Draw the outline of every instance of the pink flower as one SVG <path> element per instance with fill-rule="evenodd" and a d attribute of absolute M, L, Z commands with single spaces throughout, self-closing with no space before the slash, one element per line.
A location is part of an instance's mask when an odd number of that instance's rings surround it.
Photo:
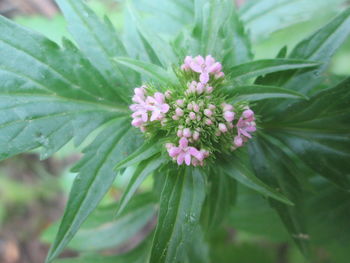
<path fill-rule="evenodd" d="M 173 146 L 170 148 L 168 148 L 168 154 L 176 160 L 177 160 L 178 165 L 182 165 L 184 161 L 188 167 L 191 163 L 191 159 L 194 157 L 198 159 L 198 158 L 202 158 L 203 154 L 194 147 L 188 146 L 188 140 L 185 138 L 181 138 L 179 141 L 179 147 Z"/>
<path fill-rule="evenodd" d="M 201 56 L 198 56 L 194 58 L 187 56 L 184 63 L 181 67 L 183 70 L 187 70 L 191 69 L 195 72 L 200 73 L 200 82 L 204 84 L 208 83 L 208 82 L 210 78 L 210 74 L 214 74 L 216 76 L 222 77 L 223 73 L 221 72 L 222 68 L 222 65 L 218 62 L 216 62 L 214 58 L 210 55 L 207 55 L 205 59 Z"/>
<path fill-rule="evenodd" d="M 245 141 L 246 142 L 248 139 L 252 138 L 251 133 L 255 132 L 256 130 L 256 126 L 255 121 L 254 112 L 248 108 L 242 113 L 242 115 L 237 123 L 236 128 L 237 126 L 237 135 L 234 139 L 234 145 L 237 147 L 241 147 Z"/>
<path fill-rule="evenodd" d="M 152 113 L 150 120 L 151 121 L 157 120 L 161 120 L 164 116 L 164 114 L 168 112 L 170 107 L 169 106 L 169 105 L 165 103 L 165 95 L 159 92 L 154 93 L 154 97 L 148 96 L 146 100 L 146 102 L 148 106 L 148 108 Z"/>
<path fill-rule="evenodd" d="M 213 114 L 213 112 L 209 109 L 205 109 L 204 111 L 204 115 L 208 116 L 206 117 L 211 117 Z"/>
<path fill-rule="evenodd" d="M 224 133 L 228 131 L 226 125 L 222 123 L 219 123 L 219 127 L 218 125 L 220 131 Z"/>
<path fill-rule="evenodd" d="M 233 121 L 235 116 L 234 112 L 230 111 L 225 111 L 223 115 L 224 119 L 228 122 L 232 122 Z"/>

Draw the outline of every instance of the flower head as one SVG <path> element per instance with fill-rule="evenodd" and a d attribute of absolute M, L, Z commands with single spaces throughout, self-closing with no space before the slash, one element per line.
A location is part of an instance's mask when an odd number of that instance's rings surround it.
<path fill-rule="evenodd" d="M 195 72 L 200 74 L 200 75 L 199 79 L 202 84 L 206 84 L 209 82 L 210 78 L 210 74 L 214 75 L 216 79 L 217 78 L 220 78 L 224 76 L 224 73 L 220 70 L 222 70 L 222 65 L 218 62 L 216 62 L 214 58 L 210 55 L 209 55 L 204 58 L 201 56 L 197 56 L 193 59 L 190 55 L 185 58 L 184 64 L 180 68 L 187 71 L 191 70 Z"/>
<path fill-rule="evenodd" d="M 204 57 L 200 56 L 194 57 L 187 56 L 181 69 L 177 74 L 187 85 L 176 88 L 164 87 L 165 93 L 158 92 L 152 87 L 143 86 L 134 90 L 133 103 L 130 107 L 132 111 L 132 125 L 149 135 L 164 136 L 166 141 L 165 146 L 170 157 L 179 165 L 203 166 L 210 159 L 214 159 L 215 154 L 224 151 L 233 150 L 244 145 L 251 137 L 256 128 L 254 112 L 249 108 L 245 102 L 240 102 L 234 105 L 226 102 L 224 94 L 221 94 L 220 88 L 224 82 L 214 80 L 224 76 L 221 64 L 215 60 L 211 55 Z M 193 79 L 196 74 L 199 74 L 199 79 Z"/>

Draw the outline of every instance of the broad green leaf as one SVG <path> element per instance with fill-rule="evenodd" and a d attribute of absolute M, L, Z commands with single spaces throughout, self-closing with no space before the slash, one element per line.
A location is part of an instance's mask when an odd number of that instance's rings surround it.
<path fill-rule="evenodd" d="M 307 94 L 313 93 L 313 88 L 322 83 L 325 79 L 322 75 L 328 66 L 330 59 L 347 38 L 350 33 L 350 9 L 347 9 L 329 23 L 307 38 L 298 44 L 291 53 L 290 58 L 305 59 L 317 60 L 324 63 L 322 66 L 312 71 L 300 70 L 296 70 L 279 74 L 278 73 L 267 75 L 270 76 L 259 84 L 276 85 L 283 86 L 288 89 L 297 91 Z M 265 102 L 259 106 L 258 113 L 266 116 L 270 115 L 272 116 L 284 109 L 291 103 L 288 100 L 284 102 Z"/>
<path fill-rule="evenodd" d="M 146 26 L 150 28 L 155 32 L 159 32 L 159 34 L 171 37 L 175 35 L 186 26 L 193 23 L 194 17 L 194 0 L 155 0 L 151 1 L 145 0 L 133 0 L 132 2 L 141 14 L 143 14 L 142 21 Z"/>
<path fill-rule="evenodd" d="M 41 147 L 41 159 L 46 158 L 58 150 L 74 137 L 77 142 L 81 142 L 93 130 L 100 125 L 108 121 L 116 118 L 121 113 L 111 111 L 106 107 L 101 106 L 90 103 L 82 103 L 67 99 L 46 95 L 38 95 L 26 96 L 17 94 L 16 98 L 11 95 L 0 95 L 0 159 L 5 159 L 16 154 Z"/>
<path fill-rule="evenodd" d="M 121 103 L 119 96 L 82 54 L 68 41 L 64 41 L 64 49 L 53 42 L 37 34 L 16 25 L 0 16 L 0 77 L 2 81 L 0 91 L 2 113 L 3 117 L 0 126 L 0 135 L 6 144 L 1 146 L 0 155 L 3 159 L 18 153 L 30 150 L 42 146 L 42 158 L 46 158 L 74 138 L 77 144 L 81 143 L 89 133 L 104 123 L 116 117 L 128 114 L 127 107 Z"/>
<path fill-rule="evenodd" d="M 233 2 L 228 0 L 211 0 L 207 1 L 203 0 L 195 0 L 195 22 L 190 41 L 185 41 L 185 45 L 184 49 L 192 55 L 200 54 L 204 56 L 210 54 L 223 64 L 224 68 L 229 68 L 235 65 L 251 60 L 252 56 L 249 39 L 235 9 Z"/>
<path fill-rule="evenodd" d="M 88 8 L 81 0 L 56 0 L 68 23 L 68 28 L 81 49 L 94 65 L 98 68 L 108 81 L 110 84 L 114 84 L 114 86 L 119 93 L 125 93 L 126 87 L 130 88 L 134 85 L 133 80 L 134 75 L 116 66 L 112 59 L 117 56 L 127 56 L 126 50 L 118 35 L 109 20 L 102 22 L 93 11 Z"/>
<path fill-rule="evenodd" d="M 266 237 L 274 241 L 283 242 L 287 241 L 289 238 L 288 234 L 275 210 L 270 207 L 268 201 L 256 192 L 241 184 L 238 186 L 237 201 L 234 207 L 229 211 L 230 215 L 227 221 L 229 225 L 230 225 L 239 231 L 242 231 L 253 234 Z"/>
<path fill-rule="evenodd" d="M 290 59 L 267 59 L 263 60 L 258 60 L 251 62 L 249 62 L 232 67 L 226 71 L 230 78 L 234 79 L 236 81 L 243 81 L 252 78 L 264 75 L 269 73 L 294 69 L 317 67 L 319 64 L 315 62 L 306 61 L 302 60 Z"/>
<path fill-rule="evenodd" d="M 113 204 L 103 207 L 97 208 L 89 217 L 79 230 L 67 247 L 74 250 L 91 252 L 115 247 L 123 245 L 139 233 L 152 218 L 155 214 L 155 209 L 154 198 L 150 193 L 136 196 L 128 205 L 127 209 L 117 217 L 115 217 L 115 205 Z M 44 232 L 43 240 L 47 242 L 52 241 L 58 229 L 59 224 L 55 224 Z"/>
<path fill-rule="evenodd" d="M 302 99 L 308 99 L 307 96 L 292 90 L 285 89 L 272 86 L 254 85 L 247 86 L 241 86 L 235 87 L 225 88 L 225 93 L 229 95 L 229 97 L 235 101 L 257 101 L 261 100 L 279 98 Z"/>
<path fill-rule="evenodd" d="M 234 154 L 236 155 L 230 157 L 230 159 L 223 160 L 222 165 L 225 173 L 244 185 L 258 192 L 264 196 L 270 197 L 288 205 L 293 205 L 293 202 L 286 197 L 278 191 L 269 186 L 262 181 L 255 175 L 250 166 L 249 162 L 246 157 L 248 157 L 246 152 L 240 151 L 239 154 Z"/>
<path fill-rule="evenodd" d="M 49 40 L 44 37 L 19 26 L 0 16 L 0 76 L 2 83 L 0 90 L 2 94 L 21 94 L 26 95 L 37 94 L 63 97 L 69 100 L 96 103 L 118 108 L 125 105 L 121 100 L 119 95 L 114 89 L 78 50 L 74 45 L 67 40 L 64 41 L 64 48 L 59 47 L 57 44 Z"/>
<path fill-rule="evenodd" d="M 174 74 L 173 74 L 159 66 L 149 63 L 125 57 L 116 57 L 114 59 L 116 63 L 123 65 L 140 73 L 148 76 L 152 79 L 166 85 L 172 85 L 176 82 L 175 78 Z"/>
<path fill-rule="evenodd" d="M 199 263 L 210 263 L 210 256 L 209 258 L 210 253 L 210 249 L 204 233 L 202 230 L 200 225 L 198 225 L 196 230 L 194 230 L 194 237 L 192 243 L 188 246 L 187 250 L 187 254 L 188 258 L 187 262 L 190 263 L 194 262 Z"/>
<path fill-rule="evenodd" d="M 143 143 L 140 147 L 126 158 L 117 163 L 117 164 L 114 169 L 117 170 L 134 165 L 140 162 L 148 159 L 155 155 L 159 152 L 159 146 L 155 140 L 151 140 L 151 141 Z"/>
<path fill-rule="evenodd" d="M 223 44 L 222 49 L 223 53 L 222 58 L 222 64 L 224 68 L 229 68 L 233 66 L 238 64 L 242 64 L 252 60 L 253 56 L 251 49 L 251 45 L 250 40 L 243 24 L 233 4 L 231 4 L 231 11 L 229 16 L 228 21 L 223 27 L 222 40 Z"/>
<path fill-rule="evenodd" d="M 252 0 L 247 2 L 241 9 L 241 15 L 242 19 L 247 25 L 251 33 L 253 40 L 256 41 L 262 38 L 266 38 L 272 33 L 276 31 L 290 26 L 299 23 L 313 19 L 313 17 L 335 13 L 347 0 L 336 0 L 332 1 L 332 6 L 328 0 L 318 0 L 316 6 L 313 1 L 305 0 L 296 0 L 292 1 L 288 0 L 264 0 L 256 1 Z"/>
<path fill-rule="evenodd" d="M 134 249 L 129 252 L 117 255 L 110 256 L 94 255 L 86 255 L 78 258 L 74 258 L 60 259 L 54 260 L 54 263 L 131 263 L 129 262 L 136 263 L 147 263 L 147 257 L 150 249 L 151 243 L 150 237 L 148 238 L 139 245 Z"/>
<path fill-rule="evenodd" d="M 116 173 L 113 170 L 114 164 L 125 158 L 135 149 L 135 145 L 139 141 L 133 132 L 127 120 L 122 122 L 118 121 L 112 122 L 106 129 L 99 134 L 93 143 L 84 151 L 85 155 L 75 168 L 79 173 L 75 180 L 70 194 L 68 203 L 55 241 L 48 255 L 47 262 L 52 262 L 59 254 L 73 237 L 81 225 L 89 215 L 96 207 L 108 190 L 116 177 Z"/>
<path fill-rule="evenodd" d="M 117 211 L 117 215 L 119 215 L 125 208 L 137 190 L 144 180 L 162 165 L 166 160 L 161 157 L 159 153 L 158 155 L 156 155 L 150 159 L 141 162 L 138 166 L 131 178 L 119 202 Z"/>
<path fill-rule="evenodd" d="M 155 32 L 154 32 L 149 28 L 142 23 L 139 15 L 129 0 L 128 3 L 127 8 L 130 15 L 133 23 L 136 27 L 139 35 L 143 45 L 143 47 L 148 56 L 150 61 L 154 64 L 160 66 L 167 67 L 173 63 L 177 63 L 179 61 L 175 57 L 174 53 L 170 45 Z"/>
<path fill-rule="evenodd" d="M 202 219 L 206 231 L 215 231 L 220 227 L 222 222 L 226 219 L 235 202 L 237 193 L 237 182 L 232 178 L 225 173 L 224 173 L 222 169 L 210 169 L 210 173 L 208 175 L 209 187 L 202 213 Z"/>
<path fill-rule="evenodd" d="M 287 205 L 270 198 L 269 203 L 278 213 L 290 235 L 303 253 L 306 255 L 309 253 L 309 241 L 304 212 L 305 206 L 303 197 L 304 193 L 296 176 L 304 176 L 304 171 L 300 170 L 285 153 L 267 140 L 263 136 L 259 135 L 249 144 L 249 151 L 252 165 L 257 177 L 270 185 L 287 197 L 291 201 L 295 204 L 293 206 Z"/>
<path fill-rule="evenodd" d="M 272 120 L 264 125 L 264 129 L 268 130 L 270 135 L 282 141 L 293 152 L 298 155 L 303 162 L 319 174 L 327 178 L 341 187 L 346 189 L 350 189 L 350 179 L 349 177 L 350 165 L 348 161 L 350 156 L 349 132 L 350 128 L 350 78 L 336 86 L 319 92 L 313 96 L 307 101 L 294 104 L 279 114 Z"/>
<path fill-rule="evenodd" d="M 222 27 L 224 22 L 229 18 L 229 12 L 232 8 L 233 3 L 225 0 L 195 0 L 195 25 L 192 33 L 198 47 L 197 51 L 203 55 L 211 54 L 217 56 L 218 48 L 217 50 L 218 45 L 217 44 L 220 37 L 219 32 Z"/>
<path fill-rule="evenodd" d="M 298 44 L 290 54 L 290 58 L 297 59 L 303 59 L 314 60 L 326 63 L 317 70 L 312 72 L 298 72 L 297 76 L 291 79 L 286 85 L 287 88 L 293 89 L 302 92 L 306 94 L 310 92 L 313 87 L 319 83 L 323 79 L 319 77 L 327 68 L 329 60 L 348 37 L 350 33 L 350 8 L 349 8 L 334 19 L 328 24 L 312 35 Z"/>
<path fill-rule="evenodd" d="M 168 172 L 160 200 L 160 209 L 158 222 L 153 242 L 150 260 L 151 263 L 170 262 L 185 262 L 186 258 L 186 251 L 187 247 L 191 242 L 198 223 L 205 195 L 205 181 L 204 174 L 198 169 L 189 168 L 181 169 L 176 169 Z"/>

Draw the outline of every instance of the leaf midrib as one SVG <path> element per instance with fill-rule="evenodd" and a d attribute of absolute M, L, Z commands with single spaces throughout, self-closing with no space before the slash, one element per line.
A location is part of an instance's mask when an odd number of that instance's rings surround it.
<path fill-rule="evenodd" d="M 98 173 L 115 148 L 116 145 L 120 140 L 127 132 L 131 128 L 129 127 L 126 128 L 120 132 L 119 136 L 117 136 L 111 145 L 111 146 L 100 163 L 97 167 L 94 173 L 94 176 L 90 182 L 87 188 L 90 189 L 86 191 L 78 205 L 78 209 L 74 215 L 71 221 L 72 222 L 74 222 L 81 209 L 83 203 L 84 203 L 85 199 L 88 194 L 90 190 L 92 185 L 95 181 Z M 72 225 L 71 223 L 68 229 L 65 233 L 62 238 L 61 238 L 56 242 L 59 244 L 54 251 L 56 252 L 52 254 L 48 260 L 48 262 L 51 262 L 55 257 L 57 253 L 58 249 L 62 247 L 62 245 L 61 241 L 65 239 L 66 237 L 70 232 L 70 230 Z"/>

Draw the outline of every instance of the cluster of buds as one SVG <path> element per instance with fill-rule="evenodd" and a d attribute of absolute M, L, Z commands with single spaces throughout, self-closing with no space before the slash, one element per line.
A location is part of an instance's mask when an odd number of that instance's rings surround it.
<path fill-rule="evenodd" d="M 144 132 L 146 128 L 145 125 L 149 120 L 151 122 L 156 121 L 160 121 L 164 120 L 166 114 L 169 110 L 169 105 L 165 101 L 165 97 L 163 93 L 157 92 L 152 96 L 147 96 L 146 86 L 142 86 L 142 87 L 134 89 L 134 95 L 132 99 L 134 103 L 129 108 L 133 111 L 132 118 L 133 118 L 132 123 L 133 126 L 138 127 Z"/>
<path fill-rule="evenodd" d="M 222 71 L 222 65 L 218 62 L 216 62 L 214 58 L 209 55 L 204 58 L 202 56 L 198 56 L 194 58 L 190 56 L 186 56 L 184 63 L 181 67 L 182 70 L 189 71 L 191 70 L 195 72 L 200 74 L 200 82 L 204 84 L 208 83 L 210 79 L 210 75 L 214 75 L 215 78 L 219 78 L 224 77 L 224 73 Z"/>
<path fill-rule="evenodd" d="M 139 127 L 141 131 L 145 131 L 154 124 L 159 124 L 156 129 L 164 130 L 168 139 L 165 146 L 170 157 L 179 165 L 183 164 L 197 166 L 203 166 L 208 158 L 222 149 L 229 149 L 234 150 L 244 145 L 251 137 L 256 128 L 254 113 L 246 104 L 242 103 L 235 106 L 225 102 L 224 97 L 220 93 L 220 79 L 225 76 L 222 70 L 222 65 L 209 55 L 205 58 L 198 56 L 194 58 L 187 56 L 181 68 L 180 77 L 186 78 L 187 84 L 185 88 L 181 87 L 166 91 L 165 93 L 155 92 L 151 94 L 146 86 L 136 88 L 133 98 L 134 103 L 129 107 L 133 111 L 132 118 L 132 125 Z M 217 93 L 213 90 L 219 89 Z"/>

